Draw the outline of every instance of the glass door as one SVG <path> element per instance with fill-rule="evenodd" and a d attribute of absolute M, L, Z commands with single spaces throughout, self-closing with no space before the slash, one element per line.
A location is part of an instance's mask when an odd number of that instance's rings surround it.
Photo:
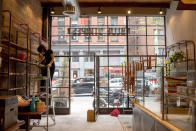
<path fill-rule="evenodd" d="M 58 56 L 56 53 L 55 58 L 55 71 L 52 82 L 52 90 L 53 100 L 55 108 L 55 110 L 56 114 L 61 115 L 66 114 L 70 114 L 70 97 L 71 91 L 70 84 L 71 86 L 70 73 L 70 57 L 66 56 Z"/>

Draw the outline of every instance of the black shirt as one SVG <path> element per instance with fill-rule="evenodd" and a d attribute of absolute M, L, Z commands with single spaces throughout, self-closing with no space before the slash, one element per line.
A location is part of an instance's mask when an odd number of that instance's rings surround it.
<path fill-rule="evenodd" d="M 53 54 L 53 51 L 49 49 L 48 49 L 43 56 L 45 57 L 44 64 L 47 65 L 51 62 L 52 59 L 51 54 Z M 53 61 L 52 66 L 54 66 L 54 62 Z"/>

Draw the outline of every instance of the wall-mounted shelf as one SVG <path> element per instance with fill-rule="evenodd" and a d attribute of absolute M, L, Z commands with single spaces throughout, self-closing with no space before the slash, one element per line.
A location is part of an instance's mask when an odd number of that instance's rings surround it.
<path fill-rule="evenodd" d="M 37 48 L 40 44 L 40 37 L 39 33 L 36 33 L 32 32 L 27 24 L 19 22 L 18 21 L 15 16 L 13 16 L 9 10 L 5 10 L 7 11 L 2 11 L 2 14 L 5 19 L 4 19 L 2 27 L 1 43 L 0 46 L 3 50 L 0 52 L 0 56 L 3 60 L 3 64 L 0 68 L 0 76 L 2 79 L 4 81 L 0 83 L 0 86 L 3 87 L 1 90 L 7 91 L 7 94 L 19 94 L 29 96 L 31 95 L 30 91 L 31 91 L 30 87 L 37 87 L 37 82 L 32 81 L 32 76 L 37 76 L 39 72 L 39 71 L 35 65 L 37 65 L 33 60 L 38 58 L 39 57 L 39 53 L 37 52 Z M 20 58 L 20 54 L 24 55 L 22 59 Z M 18 91 L 21 90 L 23 91 Z"/>

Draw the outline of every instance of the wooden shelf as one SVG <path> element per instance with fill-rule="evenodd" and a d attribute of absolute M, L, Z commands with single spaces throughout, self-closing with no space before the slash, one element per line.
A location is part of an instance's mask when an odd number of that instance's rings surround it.
<path fill-rule="evenodd" d="M 14 88 L 10 89 L 10 91 L 21 90 L 25 89 L 25 87 L 17 87 L 19 88 Z"/>
<path fill-rule="evenodd" d="M 18 112 L 18 115 L 40 115 L 44 113 L 45 112 Z"/>
<path fill-rule="evenodd" d="M 10 60 L 20 62 L 25 63 L 27 62 L 13 57 L 10 57 Z"/>
<path fill-rule="evenodd" d="M 25 124 L 25 121 L 23 120 L 21 121 L 20 121 L 12 125 L 4 131 L 17 131 L 17 130 L 21 128 L 19 127 Z"/>
<path fill-rule="evenodd" d="M 24 87 L 19 87 L 17 88 L 13 88 L 9 89 L 9 91 L 22 90 L 26 88 Z M 0 91 L 8 91 L 8 89 L 6 88 L 0 88 Z"/>
<path fill-rule="evenodd" d="M 28 62 L 28 64 L 33 65 L 39 65 L 36 63 L 32 62 Z"/>
<path fill-rule="evenodd" d="M 194 59 L 187 59 L 189 60 L 184 60 L 172 62 L 169 64 L 180 63 L 181 63 L 189 61 L 193 61 L 194 63 Z"/>
<path fill-rule="evenodd" d="M 25 76 L 27 74 L 25 73 L 10 73 L 11 76 Z M 0 72 L 0 76 L 8 76 L 8 72 Z"/>
<path fill-rule="evenodd" d="M 6 40 L 2 40 L 1 43 L 8 46 L 10 43 L 10 47 L 15 48 L 22 50 L 26 50 L 27 48 L 21 46 L 14 43 L 15 42 L 10 42 Z"/>
<path fill-rule="evenodd" d="M 33 78 L 36 80 L 48 80 L 48 78 L 44 76 L 38 76 Z"/>

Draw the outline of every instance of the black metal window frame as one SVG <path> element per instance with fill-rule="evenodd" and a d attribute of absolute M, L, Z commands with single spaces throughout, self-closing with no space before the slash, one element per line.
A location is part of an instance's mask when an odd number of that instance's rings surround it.
<path fill-rule="evenodd" d="M 145 34 L 137 34 L 136 32 L 133 34 L 128 34 L 128 32 L 124 35 L 126 43 L 125 45 L 120 45 L 126 48 L 125 55 L 120 55 L 122 54 L 116 55 L 110 55 L 110 53 L 109 52 L 111 47 L 115 45 L 110 45 L 109 37 L 111 36 L 106 33 L 104 36 L 106 38 L 105 41 L 106 53 L 99 57 L 106 57 L 108 61 L 108 65 L 106 66 L 101 66 L 104 67 L 108 67 L 108 81 L 109 79 L 109 61 L 110 57 L 125 57 L 129 62 L 129 58 L 137 57 L 141 56 L 145 57 L 147 55 L 150 56 L 155 56 L 163 58 L 166 56 L 165 47 L 166 49 L 166 40 L 165 21 L 165 17 L 163 16 L 156 16 L 161 18 L 157 18 L 152 17 L 153 19 L 153 21 L 158 21 L 156 20 L 162 18 L 164 24 L 159 25 L 161 24 L 148 25 L 147 22 L 148 22 L 147 19 L 148 16 L 141 16 L 145 21 L 142 22 L 144 23 L 137 23 L 136 25 L 134 24 L 128 23 L 130 17 L 126 16 L 126 24 L 124 25 L 117 25 L 126 27 L 127 31 L 130 26 L 141 28 L 139 27 L 144 27 L 145 29 Z M 148 47 L 152 46 L 154 47 L 155 45 L 146 43 L 148 42 L 148 37 L 154 37 L 156 36 L 160 36 L 164 37 L 164 44 L 160 45 L 156 45 L 156 46 L 160 46 L 161 53 L 157 55 L 158 54 L 154 55 L 149 54 L 148 49 Z M 164 31 L 164 35 L 160 34 L 156 35 L 152 34 L 148 34 L 148 27 L 150 27 L 151 26 L 159 26 L 163 27 Z M 141 46 L 146 47 L 146 55 L 145 55 L 139 54 L 135 55 L 129 54 L 129 48 L 136 47 L 136 49 Z M 129 39 L 130 37 L 134 37 L 136 36 L 140 37 L 144 37 L 146 38 L 146 42 L 143 44 L 137 44 L 139 43 L 133 44 L 129 44 Z M 72 53 L 72 44 L 70 40 L 67 46 L 68 46 L 69 49 L 68 54 L 70 55 L 66 56 L 58 56 L 61 57 L 68 57 L 73 59 L 75 57 L 85 57 L 80 55 L 76 56 L 73 57 L 71 51 Z M 103 26 L 106 26 L 107 28 L 111 25 L 108 24 L 109 16 L 101 16 L 103 17 L 107 20 L 105 21 L 107 24 Z M 91 44 L 90 45 L 91 41 L 88 41 L 88 44 L 85 46 L 88 46 L 88 52 L 91 52 L 90 47 L 95 45 Z M 92 25 L 88 25 L 87 29 L 88 28 L 91 28 L 89 27 L 94 25 Z M 108 113 L 110 108 L 108 105 Z M 70 27 L 66 25 L 65 25 L 64 27 Z M 71 36 L 69 35 L 64 35 L 69 37 Z M 86 57 L 88 57 L 90 55 L 89 53 Z M 99 26 L 100 25 L 96 25 L 94 26 Z M 108 91 L 108 95 L 109 97 L 109 93 Z M 99 45 L 97 45 L 97 46 L 101 46 Z M 109 89 L 109 86 L 108 87 Z M 70 96 L 69 97 L 70 99 Z"/>

